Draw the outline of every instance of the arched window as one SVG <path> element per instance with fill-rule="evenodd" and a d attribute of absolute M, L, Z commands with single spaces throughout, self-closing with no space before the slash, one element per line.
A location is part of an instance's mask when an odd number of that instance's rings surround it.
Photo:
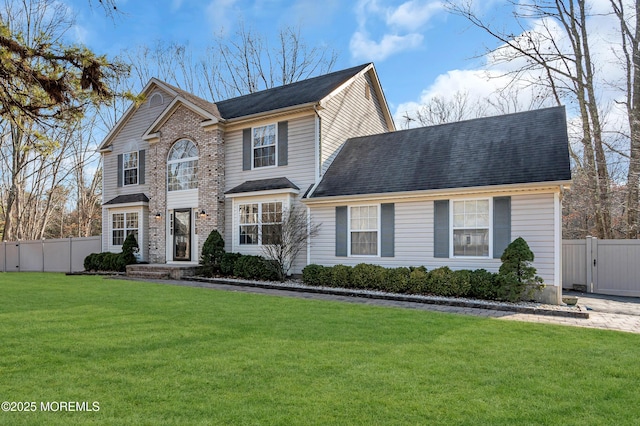
<path fill-rule="evenodd" d="M 175 143 L 169 152 L 167 162 L 168 191 L 176 191 L 194 189 L 198 187 L 197 173 L 198 169 L 198 150 L 195 144 L 191 140 L 183 139 Z"/>

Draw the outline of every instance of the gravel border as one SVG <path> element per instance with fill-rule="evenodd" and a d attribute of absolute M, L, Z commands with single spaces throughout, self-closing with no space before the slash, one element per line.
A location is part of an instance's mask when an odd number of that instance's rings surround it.
<path fill-rule="evenodd" d="M 228 278 L 210 278 L 195 276 L 191 277 L 183 277 L 181 281 L 190 281 L 238 286 L 303 292 L 304 293 L 312 293 L 386 300 L 422 303 L 427 304 L 452 306 L 456 307 L 484 309 L 529 314 L 563 317 L 589 319 L 589 314 L 586 309 L 579 306 L 557 305 L 551 305 L 532 302 L 524 302 L 516 303 L 492 301 L 474 299 L 418 295 L 411 295 L 368 290 L 308 286 L 297 280 L 291 280 L 283 282 L 261 281 L 256 281 Z"/>

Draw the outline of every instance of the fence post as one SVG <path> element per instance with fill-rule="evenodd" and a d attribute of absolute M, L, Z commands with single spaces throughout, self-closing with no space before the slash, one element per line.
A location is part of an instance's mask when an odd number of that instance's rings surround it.
<path fill-rule="evenodd" d="M 592 262 L 591 250 L 592 248 L 592 237 L 587 235 L 586 240 L 585 253 L 586 285 L 586 291 L 590 293 L 594 292 L 593 291 L 592 272 L 591 262 Z"/>
<path fill-rule="evenodd" d="M 72 273 L 73 255 L 73 248 L 72 237 L 68 237 L 69 243 L 69 273 Z"/>
<path fill-rule="evenodd" d="M 598 237 L 593 237 L 591 249 L 591 262 L 589 267 L 591 268 L 592 283 L 592 287 L 591 292 L 597 292 L 598 288 L 598 280 L 597 265 L 598 243 Z"/>

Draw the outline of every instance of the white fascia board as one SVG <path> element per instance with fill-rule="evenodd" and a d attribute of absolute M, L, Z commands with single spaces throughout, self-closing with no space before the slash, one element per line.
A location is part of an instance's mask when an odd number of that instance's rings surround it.
<path fill-rule="evenodd" d="M 279 189 L 259 191 L 247 192 L 239 193 L 225 194 L 225 198 L 229 198 L 231 199 L 235 198 L 250 197 L 254 197 L 270 195 L 293 194 L 299 194 L 299 190 L 292 188 L 285 188 L 283 189 Z"/>

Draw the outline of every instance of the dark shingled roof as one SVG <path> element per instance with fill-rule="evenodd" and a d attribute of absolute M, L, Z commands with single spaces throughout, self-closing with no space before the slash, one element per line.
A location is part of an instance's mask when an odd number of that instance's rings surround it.
<path fill-rule="evenodd" d="M 324 75 L 285 85 L 215 103 L 223 119 L 231 119 L 303 104 L 320 101 L 343 83 L 369 65 L 369 63 Z"/>
<path fill-rule="evenodd" d="M 104 203 L 104 205 L 123 204 L 127 203 L 142 202 L 148 202 L 149 200 L 147 196 L 143 193 L 137 193 L 135 194 L 120 195 Z"/>
<path fill-rule="evenodd" d="M 545 109 L 394 132 L 349 139 L 338 154 L 310 198 L 320 197 L 477 187 L 497 185 L 571 180 L 565 107 L 554 107 Z"/>
<path fill-rule="evenodd" d="M 269 190 L 286 189 L 288 188 L 298 190 L 300 189 L 288 179 L 284 177 L 277 178 L 268 179 L 247 181 L 225 192 L 225 194 L 243 193 Z"/>

